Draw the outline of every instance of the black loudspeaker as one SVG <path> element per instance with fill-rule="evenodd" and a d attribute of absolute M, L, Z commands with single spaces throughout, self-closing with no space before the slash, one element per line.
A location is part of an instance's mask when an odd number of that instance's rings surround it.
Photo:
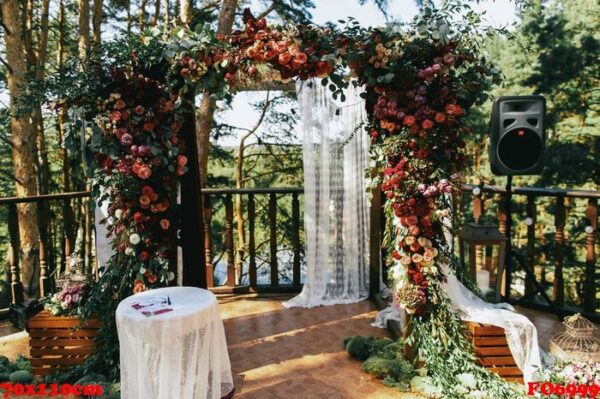
<path fill-rule="evenodd" d="M 492 172 L 496 175 L 534 175 L 542 172 L 545 149 L 545 98 L 537 95 L 530 96 L 504 96 L 496 98 L 493 103 L 490 125 L 490 136 L 489 155 Z"/>

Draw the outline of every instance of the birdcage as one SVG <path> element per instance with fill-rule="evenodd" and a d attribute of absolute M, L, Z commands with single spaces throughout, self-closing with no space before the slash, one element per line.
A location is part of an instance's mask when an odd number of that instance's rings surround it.
<path fill-rule="evenodd" d="M 549 349 L 552 354 L 565 361 L 573 361 L 596 362 L 600 361 L 600 340 L 594 336 L 594 331 L 598 328 L 579 313 L 572 316 L 565 317 L 563 324 L 566 326 L 566 331 L 556 334 L 550 341 Z"/>

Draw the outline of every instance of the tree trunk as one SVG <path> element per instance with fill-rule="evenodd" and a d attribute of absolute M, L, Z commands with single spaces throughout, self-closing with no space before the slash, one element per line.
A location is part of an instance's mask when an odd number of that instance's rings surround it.
<path fill-rule="evenodd" d="M 192 0 L 181 0 L 181 4 L 180 9 L 181 14 L 180 17 L 182 24 L 187 25 L 191 24 L 192 14 Z"/>
<path fill-rule="evenodd" d="M 103 0 L 94 0 L 93 3 L 92 17 L 93 35 L 93 44 L 96 49 L 98 49 L 101 43 L 101 28 L 103 12 Z"/>
<path fill-rule="evenodd" d="M 24 40 L 19 12 L 18 0 L 1 0 L 0 9 L 3 18 L 6 58 L 10 67 L 8 71 L 7 78 L 11 101 L 11 115 L 10 124 L 12 141 L 14 145 L 12 151 L 14 174 L 17 179 L 15 186 L 18 197 L 36 195 L 35 152 L 35 137 L 29 115 L 20 115 L 15 108 L 16 100 L 22 93 L 27 84 L 26 75 L 27 70 L 24 49 Z M 37 292 L 38 282 L 37 247 L 38 243 L 37 208 L 36 203 L 28 203 L 17 206 L 21 255 L 21 277 L 26 295 L 31 296 Z"/>
<path fill-rule="evenodd" d="M 90 13 L 89 0 L 78 0 L 78 6 L 79 20 L 78 31 L 79 35 L 78 40 L 78 52 L 80 61 L 85 61 L 87 57 L 90 41 L 90 32 L 89 28 L 90 18 Z"/>
<path fill-rule="evenodd" d="M 197 123 L 196 136 L 198 152 L 199 166 L 199 173 L 202 187 L 206 186 L 207 178 L 208 157 L 210 144 L 210 136 L 216 103 L 208 93 L 203 93 L 200 106 L 197 112 L 196 117 Z M 218 21 L 217 34 L 227 35 L 231 34 L 236 11 L 239 0 L 223 0 L 222 6 L 219 15 Z"/>
<path fill-rule="evenodd" d="M 138 19 L 140 30 L 144 31 L 143 30 L 145 25 L 146 12 L 146 8 L 148 0 L 141 0 L 140 7 L 138 15 Z"/>
<path fill-rule="evenodd" d="M 170 22 L 170 1 L 168 0 L 159 0 L 161 1 L 159 2 L 163 2 L 164 13 L 163 20 L 164 24 L 168 25 Z"/>
<path fill-rule="evenodd" d="M 44 194 L 49 192 L 49 186 L 50 176 L 45 136 L 44 123 L 41 104 L 36 104 L 33 110 L 33 120 L 37 149 L 37 164 L 38 194 Z M 45 75 L 45 71 L 48 49 L 49 19 L 49 14 L 50 0 L 42 0 L 41 4 L 37 55 L 36 53 L 37 62 L 35 68 L 36 79 L 41 80 Z M 40 239 L 47 243 L 49 231 L 50 212 L 48 203 L 39 203 L 39 221 Z"/>
<path fill-rule="evenodd" d="M 161 3 L 163 0 L 156 0 L 155 6 L 155 10 L 153 20 L 151 24 L 152 26 L 156 26 L 160 17 L 160 13 Z"/>

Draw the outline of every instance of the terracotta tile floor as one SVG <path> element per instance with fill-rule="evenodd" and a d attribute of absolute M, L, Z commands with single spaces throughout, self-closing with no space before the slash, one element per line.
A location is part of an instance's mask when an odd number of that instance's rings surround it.
<path fill-rule="evenodd" d="M 404 394 L 384 386 L 377 380 L 362 371 L 360 362 L 351 359 L 344 350 L 342 340 L 348 335 L 366 335 L 387 336 L 387 331 L 369 326 L 377 312 L 371 301 L 364 301 L 356 304 L 321 307 L 309 309 L 284 309 L 281 304 L 287 297 L 239 297 L 222 297 L 219 302 L 224 322 L 236 388 L 236 398 L 244 399 L 255 398 L 259 399 L 318 398 L 338 399 L 347 398 L 418 398 L 413 394 Z"/>

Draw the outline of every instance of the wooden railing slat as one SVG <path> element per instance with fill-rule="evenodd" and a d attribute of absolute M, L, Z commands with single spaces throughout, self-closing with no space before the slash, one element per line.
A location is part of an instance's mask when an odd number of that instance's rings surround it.
<path fill-rule="evenodd" d="M 214 267 L 212 261 L 213 256 L 212 253 L 212 210 L 211 199 L 209 195 L 203 195 L 203 203 L 204 207 L 203 211 L 204 221 L 204 233 L 205 231 L 204 240 L 205 255 L 206 275 L 207 287 L 214 287 Z"/>
<path fill-rule="evenodd" d="M 254 194 L 249 194 L 248 199 L 248 214 L 249 236 L 248 244 L 249 254 L 249 282 L 251 287 L 255 288 L 257 284 L 256 256 L 255 226 L 255 201 Z"/>
<path fill-rule="evenodd" d="M 565 201 L 564 197 L 556 197 L 556 208 L 554 216 L 555 231 L 555 235 L 554 239 L 555 243 L 554 272 L 553 295 L 553 300 L 557 306 L 564 306 L 564 282 L 563 269 L 564 247 L 564 232 L 566 217 Z M 545 276 L 543 272 L 543 281 Z"/>
<path fill-rule="evenodd" d="M 526 217 L 530 219 L 531 223 L 527 227 L 527 261 L 531 270 L 535 270 L 535 258 L 536 252 L 535 248 L 536 240 L 535 233 L 537 218 L 537 207 L 535 201 L 535 197 L 532 195 L 528 195 L 527 198 L 526 213 Z M 526 278 L 525 285 L 525 294 L 526 296 L 533 292 L 534 288 L 533 282 Z"/>
<path fill-rule="evenodd" d="M 271 268 L 270 272 L 271 278 L 271 286 L 274 287 L 279 285 L 278 265 L 277 258 L 277 198 L 276 193 L 271 193 L 269 196 L 269 232 L 270 254 L 270 258 Z"/>
<path fill-rule="evenodd" d="M 300 270 L 300 207 L 299 202 L 298 193 L 292 193 L 292 231 L 293 267 L 293 284 L 296 288 L 300 286 L 301 271 Z"/>
<path fill-rule="evenodd" d="M 234 249 L 233 228 L 233 203 L 231 194 L 227 194 L 225 198 L 226 219 L 225 226 L 226 231 L 225 234 L 226 235 L 225 239 L 227 258 L 227 287 L 234 287 L 236 274 L 235 267 Z"/>

